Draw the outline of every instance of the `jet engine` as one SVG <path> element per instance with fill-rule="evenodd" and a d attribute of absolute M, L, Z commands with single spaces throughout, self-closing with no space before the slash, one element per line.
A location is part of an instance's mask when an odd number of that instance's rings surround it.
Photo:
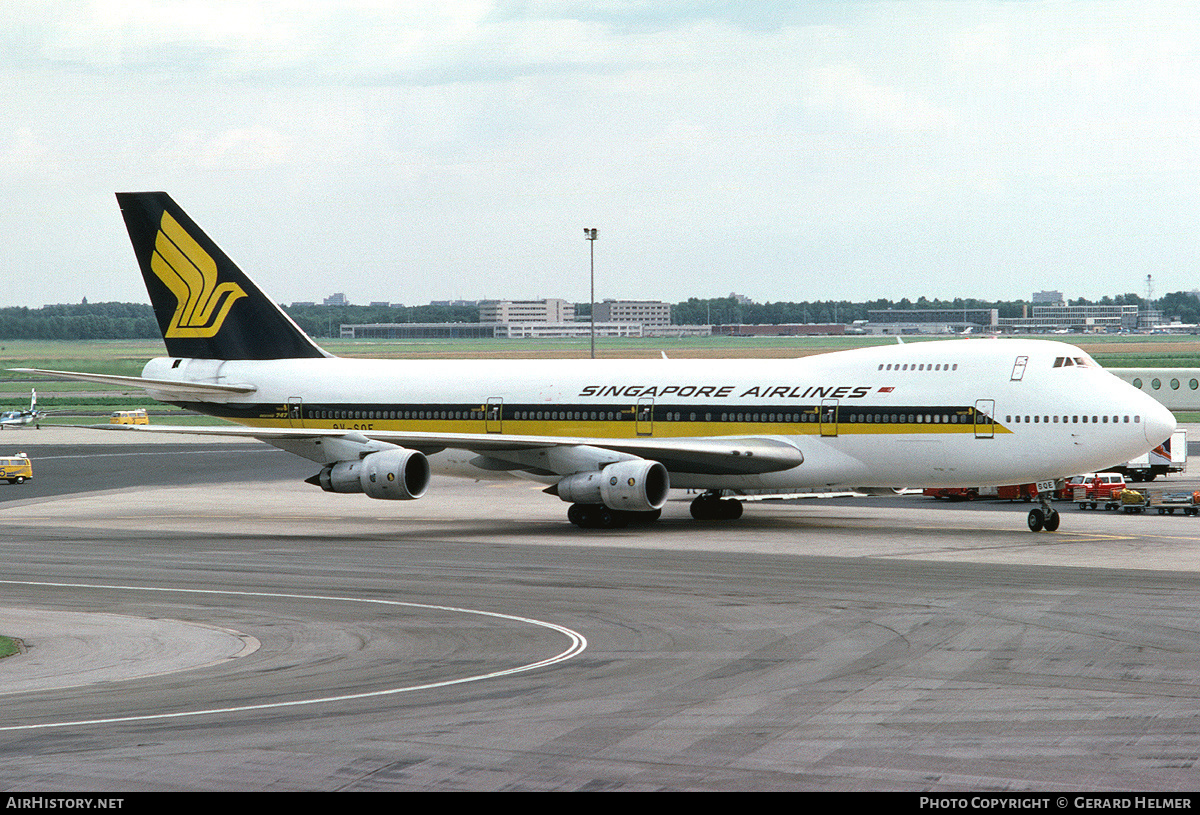
<path fill-rule="evenodd" d="M 634 459 L 610 464 L 598 471 L 576 473 L 562 479 L 557 485 L 557 493 L 563 501 L 584 504 L 602 504 L 610 509 L 637 512 L 646 512 L 660 509 L 666 502 L 669 490 L 669 476 L 666 469 L 661 463 L 642 459 Z"/>
<path fill-rule="evenodd" d="M 327 492 L 344 493 L 365 493 L 373 499 L 409 500 L 421 497 L 427 490 L 430 480 L 430 466 L 425 455 L 418 451 L 402 448 L 396 448 L 371 453 L 359 460 L 340 461 L 326 466 L 320 473 L 307 481 L 318 485 Z"/>

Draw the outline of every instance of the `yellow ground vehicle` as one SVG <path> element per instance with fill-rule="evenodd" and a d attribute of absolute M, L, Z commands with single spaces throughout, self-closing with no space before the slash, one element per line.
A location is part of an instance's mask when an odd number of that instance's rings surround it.
<path fill-rule="evenodd" d="M 6 480 L 11 484 L 19 484 L 33 477 L 32 464 L 26 453 L 19 453 L 15 456 L 0 457 L 0 479 Z"/>
<path fill-rule="evenodd" d="M 110 424 L 122 424 L 145 425 L 149 424 L 148 414 L 144 408 L 130 411 L 117 411 L 112 413 L 110 419 Z"/>

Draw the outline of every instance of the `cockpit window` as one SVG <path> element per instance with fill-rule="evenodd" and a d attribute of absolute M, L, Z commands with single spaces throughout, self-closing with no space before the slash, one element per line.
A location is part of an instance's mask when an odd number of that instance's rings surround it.
<path fill-rule="evenodd" d="M 1090 367 L 1087 358 L 1081 357 L 1074 358 L 1070 357 L 1057 357 L 1054 362 L 1053 368 L 1070 367 Z"/>

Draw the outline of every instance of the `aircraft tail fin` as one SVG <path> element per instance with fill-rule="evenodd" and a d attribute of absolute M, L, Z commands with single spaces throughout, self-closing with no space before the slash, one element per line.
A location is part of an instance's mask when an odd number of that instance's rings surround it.
<path fill-rule="evenodd" d="M 284 359 L 328 356 L 268 297 L 214 243 L 165 192 L 116 193 L 118 201 L 169 356 L 214 359 Z"/>
<path fill-rule="evenodd" d="M 31 401 L 30 412 L 36 412 L 36 389 L 31 389 Z"/>

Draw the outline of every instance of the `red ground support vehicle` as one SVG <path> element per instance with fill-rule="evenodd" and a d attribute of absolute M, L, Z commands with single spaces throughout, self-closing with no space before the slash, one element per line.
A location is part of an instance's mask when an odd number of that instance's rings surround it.
<path fill-rule="evenodd" d="M 1028 484 L 1014 485 L 997 487 L 997 498 L 1012 501 L 1018 500 L 1031 501 L 1037 498 L 1038 494 L 1035 484 L 1030 483 Z"/>
<path fill-rule="evenodd" d="M 1078 484 L 1071 483 L 1068 488 L 1072 490 L 1070 500 L 1076 501 L 1081 509 L 1089 508 L 1093 509 L 1097 508 L 1097 504 L 1116 501 L 1116 495 L 1126 489 L 1126 483 L 1124 478 L 1120 473 L 1110 472 L 1106 473 L 1089 474 Z"/>
<path fill-rule="evenodd" d="M 979 494 L 978 488 L 967 488 L 960 487 L 956 488 L 925 488 L 922 495 L 939 499 L 945 498 L 952 501 L 975 500 Z"/>
<path fill-rule="evenodd" d="M 1085 484 L 1090 482 L 1096 477 L 1096 473 L 1087 473 L 1074 476 L 1068 479 L 1062 490 L 1061 498 L 1068 501 L 1075 500 L 1077 491 L 1081 499 L 1086 488 Z"/>

